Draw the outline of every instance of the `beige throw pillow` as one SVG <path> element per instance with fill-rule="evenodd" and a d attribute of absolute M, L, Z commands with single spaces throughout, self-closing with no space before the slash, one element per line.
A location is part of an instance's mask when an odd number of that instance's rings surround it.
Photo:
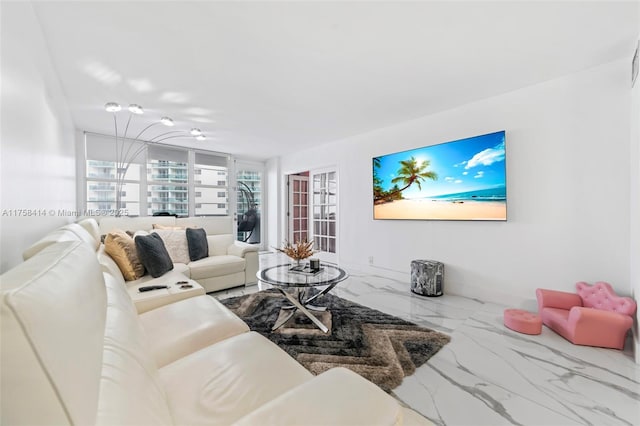
<path fill-rule="evenodd" d="M 186 230 L 177 230 L 157 229 L 153 231 L 158 234 L 162 239 L 171 259 L 173 263 L 182 263 L 186 264 L 190 262 L 188 247 L 188 243 L 186 235 Z"/>
<path fill-rule="evenodd" d="M 143 276 L 145 271 L 143 266 L 138 257 L 137 251 L 134 239 L 124 231 L 120 230 L 114 230 L 107 234 L 104 244 L 106 253 L 116 262 L 125 280 L 130 281 L 135 280 Z"/>

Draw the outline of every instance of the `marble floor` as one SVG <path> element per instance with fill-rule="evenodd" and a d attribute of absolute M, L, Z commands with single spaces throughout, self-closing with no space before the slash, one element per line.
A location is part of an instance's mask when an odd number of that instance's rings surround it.
<path fill-rule="evenodd" d="M 447 294 L 437 298 L 428 298 L 411 294 L 408 283 L 349 270 L 350 277 L 331 292 L 336 295 L 451 335 L 451 342 L 393 391 L 396 397 L 438 425 L 640 425 L 640 365 L 635 364 L 630 354 L 622 351 L 573 345 L 544 326 L 541 335 L 530 336 L 511 331 L 503 326 L 502 315 L 505 306 Z M 253 285 L 212 294 L 220 299 L 258 291 L 264 287 Z M 280 254 L 261 254 L 261 267 L 285 262 Z"/>

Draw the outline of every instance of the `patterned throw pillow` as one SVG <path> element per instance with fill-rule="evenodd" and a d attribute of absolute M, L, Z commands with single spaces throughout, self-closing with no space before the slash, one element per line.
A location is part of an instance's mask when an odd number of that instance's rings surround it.
<path fill-rule="evenodd" d="M 190 259 L 187 238 L 185 230 L 162 230 L 158 229 L 153 232 L 161 237 L 173 263 L 189 263 Z"/>
<path fill-rule="evenodd" d="M 173 264 L 164 244 L 162 238 L 155 232 L 147 236 L 141 235 L 135 236 L 135 243 L 138 253 L 140 259 L 151 276 L 156 278 L 161 276 L 173 269 Z"/>
<path fill-rule="evenodd" d="M 144 266 L 139 259 L 135 243 L 132 237 L 122 230 L 113 230 L 107 234 L 104 241 L 105 251 L 117 264 L 124 278 L 128 281 L 135 280 L 143 276 L 145 272 Z"/>

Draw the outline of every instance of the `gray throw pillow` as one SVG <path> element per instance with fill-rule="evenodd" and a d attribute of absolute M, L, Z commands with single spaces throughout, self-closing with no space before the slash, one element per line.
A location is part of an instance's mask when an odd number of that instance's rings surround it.
<path fill-rule="evenodd" d="M 151 276 L 155 278 L 162 276 L 167 272 L 173 269 L 173 263 L 161 237 L 157 233 L 152 233 L 146 236 L 139 235 L 135 237 L 135 243 L 139 259 Z"/>
<path fill-rule="evenodd" d="M 206 231 L 202 228 L 186 228 L 186 234 L 190 261 L 194 261 L 208 257 L 208 244 L 207 240 Z"/>

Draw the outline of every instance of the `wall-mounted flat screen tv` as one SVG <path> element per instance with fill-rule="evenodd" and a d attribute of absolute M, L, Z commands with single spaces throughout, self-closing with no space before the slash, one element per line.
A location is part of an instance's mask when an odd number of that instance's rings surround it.
<path fill-rule="evenodd" d="M 373 201 L 374 219 L 454 220 L 506 221 L 507 217 L 505 131 L 492 133 L 381 156 L 373 159 Z"/>

